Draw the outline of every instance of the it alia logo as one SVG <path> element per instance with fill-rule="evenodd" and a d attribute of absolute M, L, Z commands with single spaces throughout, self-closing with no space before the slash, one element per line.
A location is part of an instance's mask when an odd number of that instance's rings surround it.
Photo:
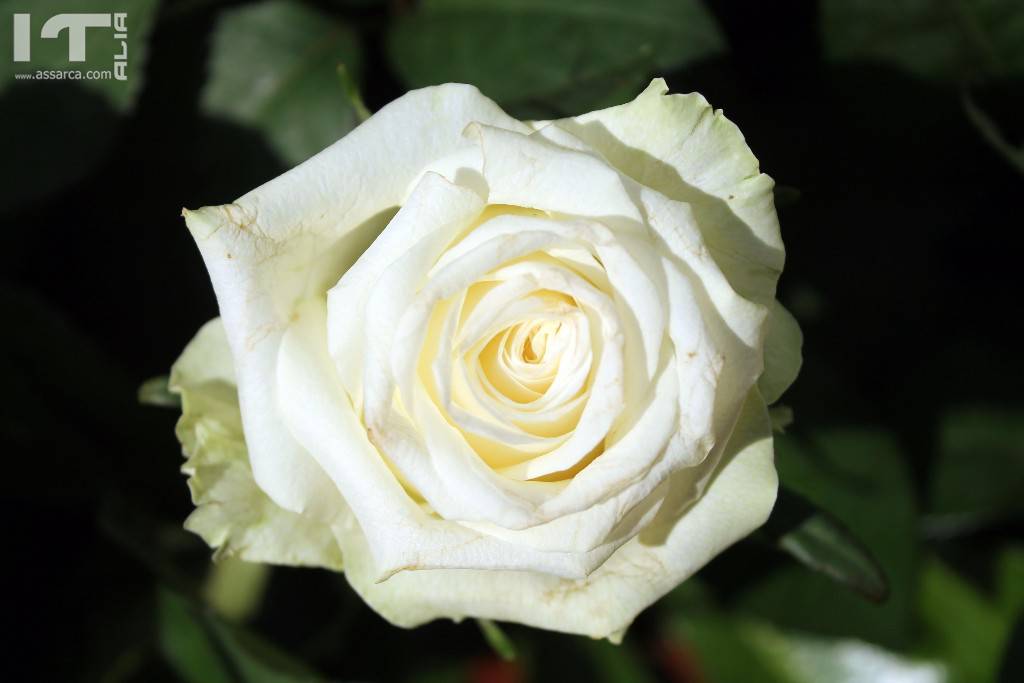
<path fill-rule="evenodd" d="M 127 13 L 63 13 L 51 17 L 43 23 L 39 34 L 42 39 L 58 39 L 62 32 L 67 32 L 68 54 L 68 62 L 86 62 L 86 39 L 88 29 L 100 29 L 113 27 L 115 40 L 119 42 L 120 50 L 113 55 L 114 65 L 114 77 L 118 80 L 126 80 L 126 72 L 128 51 L 127 44 Z M 31 62 L 32 16 L 28 13 L 15 13 L 13 17 L 13 61 L 18 62 Z"/>

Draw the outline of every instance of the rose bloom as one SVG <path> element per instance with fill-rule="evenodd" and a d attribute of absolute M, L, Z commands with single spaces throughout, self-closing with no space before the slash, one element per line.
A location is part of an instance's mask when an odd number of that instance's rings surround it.
<path fill-rule="evenodd" d="M 770 178 L 762 173 L 738 129 L 697 94 L 671 95 L 659 78 L 631 103 L 555 122 L 518 122 L 471 86 L 451 84 L 409 92 L 326 150 L 230 204 L 183 212 L 213 282 L 221 316 L 202 328 L 173 367 L 171 383 L 184 405 L 178 429 L 196 510 L 185 523 L 225 557 L 341 570 L 369 606 L 396 625 L 411 627 L 439 617 L 483 617 L 617 640 L 639 612 L 766 520 L 776 497 L 777 481 L 767 409 L 794 379 L 800 364 L 800 329 L 774 298 L 784 256 Z"/>

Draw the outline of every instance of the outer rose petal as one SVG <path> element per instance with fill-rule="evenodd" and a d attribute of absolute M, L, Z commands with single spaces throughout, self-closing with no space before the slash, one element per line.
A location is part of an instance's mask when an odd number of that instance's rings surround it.
<path fill-rule="evenodd" d="M 346 576 L 353 587 L 375 610 L 397 626 L 412 627 L 442 616 L 457 619 L 468 616 L 514 621 L 547 629 L 588 635 L 595 638 L 619 638 L 638 613 L 703 566 L 718 553 L 765 522 L 775 502 L 777 479 L 773 463 L 772 434 L 763 399 L 753 390 L 714 475 L 701 497 L 684 511 L 677 504 L 688 499 L 693 485 L 684 471 L 671 480 L 672 491 L 652 525 L 621 547 L 586 579 L 571 580 L 525 571 L 422 570 L 402 572 L 375 584 L 376 574 L 366 542 L 354 521 L 338 526 L 339 540 L 347 559 Z"/>
<path fill-rule="evenodd" d="M 738 128 L 697 93 L 668 95 L 665 80 L 658 78 L 632 102 L 572 118 L 554 122 L 597 150 L 616 168 L 640 183 L 669 197 L 690 204 L 710 250 L 738 293 L 757 303 L 768 303 L 774 295 L 776 281 L 784 263 L 784 252 L 773 197 L 773 180 L 759 171 L 759 165 Z"/>
<path fill-rule="evenodd" d="M 411 92 L 388 105 L 341 140 L 299 166 L 256 189 L 231 204 L 183 212 L 211 276 L 235 361 L 245 432 L 256 482 L 276 503 L 288 509 L 329 520 L 341 500 L 325 473 L 291 436 L 280 420 L 272 378 L 282 334 L 298 301 L 323 294 L 355 260 L 406 197 L 410 185 L 428 165 L 470 144 L 461 133 L 471 121 L 518 130 L 529 130 L 470 86 L 450 84 Z"/>
<path fill-rule="evenodd" d="M 185 527 L 200 536 L 217 551 L 215 557 L 234 556 L 247 561 L 292 565 L 319 566 L 335 570 L 342 569 L 341 552 L 329 526 L 313 519 L 280 508 L 255 484 L 243 436 L 231 356 L 223 326 L 219 318 L 205 324 L 185 349 L 171 370 L 170 389 L 181 395 L 183 414 L 177 425 L 177 435 L 188 458 L 182 469 L 189 477 L 189 485 L 196 509 L 186 521 Z"/>
<path fill-rule="evenodd" d="M 765 354 L 765 370 L 758 382 L 759 389 L 769 405 L 777 401 L 795 380 L 801 368 L 803 336 L 797 321 L 778 301 L 774 301 L 766 323 Z"/>

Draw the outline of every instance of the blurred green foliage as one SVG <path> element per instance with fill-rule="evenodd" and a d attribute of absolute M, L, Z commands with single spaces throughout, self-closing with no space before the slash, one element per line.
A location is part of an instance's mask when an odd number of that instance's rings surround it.
<path fill-rule="evenodd" d="M 203 606 L 194 604 L 166 589 L 161 589 L 158 596 L 159 640 L 161 652 L 186 683 L 315 683 L 325 680 L 300 662 L 287 655 L 271 644 L 242 628 L 228 624 Z"/>
<path fill-rule="evenodd" d="M 356 34 L 343 23 L 310 8 L 297 0 L 267 0 L 253 4 L 227 10 L 221 15 L 214 31 L 209 64 L 210 73 L 202 94 L 201 107 L 210 114 L 258 130 L 281 159 L 290 165 L 299 163 L 337 140 L 358 123 L 356 110 L 341 84 L 337 66 L 343 65 L 349 73 L 359 73 L 360 53 Z"/>
<path fill-rule="evenodd" d="M 774 544 L 810 569 L 844 585 L 873 602 L 882 602 L 888 598 L 890 588 L 886 575 L 872 554 L 852 531 L 834 515 L 821 508 L 817 508 L 784 487 L 780 491 L 769 522 L 758 532 L 758 536 Z"/>
<path fill-rule="evenodd" d="M 1018 226 L 1023 113 L 1024 11 L 1014 0 L 826 0 L 785 4 L 651 0 L 260 0 L 131 1 L 128 81 L 14 82 L 15 71 L 66 67 L 66 42 L 34 40 L 31 67 L 0 59 L 0 215 L 11 239 L 1 254 L 0 313 L 12 332 L 0 335 L 0 356 L 6 360 L 0 427 L 11 465 L 2 490 L 14 531 L 6 585 L 18 594 L 14 611 L 27 644 L 4 664 L 33 670 L 4 680 L 241 682 L 343 680 L 468 681 L 579 680 L 695 683 L 913 680 L 958 683 L 1019 681 L 1024 652 L 1024 507 L 1024 413 L 1016 381 L 1023 369 L 1016 336 L 1005 330 L 1015 319 L 1018 259 L 1002 238 Z M 216 311 L 204 270 L 178 219 L 179 206 L 224 202 L 306 158 L 359 125 L 362 100 L 373 110 L 412 87 L 453 80 L 471 81 L 515 115 L 548 118 L 629 100 L 653 75 L 666 75 L 675 91 L 701 90 L 739 124 L 779 187 L 777 202 L 790 255 L 781 291 L 807 332 L 806 364 L 778 420 L 777 461 L 783 484 L 809 506 L 793 517 L 784 499 L 759 542 L 742 543 L 642 615 L 620 647 L 511 625 L 438 623 L 412 632 L 393 629 L 365 608 L 338 576 L 316 570 L 211 567 L 208 548 L 180 528 L 190 506 L 172 428 L 177 414 L 159 379 L 136 391 L 144 379 L 162 374 L 195 329 Z M 125 5 L 101 0 L 1 1 L 0 16 L 31 11 L 34 32 L 56 12 L 113 12 Z M 106 68 L 115 45 L 97 32 L 82 68 Z M 889 599 L 876 605 L 848 588 L 878 594 L 885 575 Z"/>
<path fill-rule="evenodd" d="M 945 679 L 945 670 L 940 662 L 900 656 L 860 641 L 824 638 L 782 631 L 767 623 L 717 614 L 702 614 L 688 617 L 678 617 L 672 627 L 682 647 L 687 646 L 695 649 L 711 680 L 727 683 L 740 683 L 755 680 L 771 683 L 874 683 L 881 680 L 940 681 Z"/>
<path fill-rule="evenodd" d="M 940 653 L 947 661 L 953 672 L 953 681 L 982 681 L 995 680 L 1010 623 L 993 605 L 939 561 L 931 560 L 924 569 L 920 585 L 919 603 L 921 618 L 924 623 L 923 646 L 924 650 Z"/>
<path fill-rule="evenodd" d="M 940 531 L 952 533 L 996 522 L 1005 517 L 1024 514 L 1024 449 L 1024 412 L 988 407 L 959 408 L 943 417 L 938 444 L 938 452 L 930 490 L 930 511 L 933 515 L 932 527 L 941 526 Z"/>
<path fill-rule="evenodd" d="M 888 2 L 869 0 L 822 0 L 821 7 L 823 44 L 827 58 L 837 61 L 869 60 L 894 65 L 916 75 L 942 80 L 977 82 L 993 77 L 1019 75 L 1024 69 L 1024 16 L 1015 0 L 892 0 Z"/>
<path fill-rule="evenodd" d="M 884 433 L 846 430 L 813 434 L 804 440 L 790 435 L 776 436 L 776 461 L 781 480 L 798 493 L 847 523 L 852 532 L 872 550 L 889 578 L 889 598 L 881 605 L 873 604 L 822 576 L 812 575 L 793 565 L 768 575 L 745 592 L 742 601 L 746 610 L 780 625 L 837 636 L 855 637 L 896 647 L 906 644 L 912 627 L 913 590 L 918 576 L 919 549 L 906 541 L 917 534 L 917 516 L 905 461 L 892 437 Z"/>
<path fill-rule="evenodd" d="M 579 0 L 572 2 L 551 2 L 543 0 L 428 0 L 393 24 L 387 36 L 388 54 L 403 80 L 415 87 L 454 81 L 472 83 L 508 108 L 512 114 L 555 110 L 569 115 L 631 100 L 646 84 L 650 73 L 671 71 L 690 62 L 722 52 L 725 43 L 708 10 L 697 0 Z"/>

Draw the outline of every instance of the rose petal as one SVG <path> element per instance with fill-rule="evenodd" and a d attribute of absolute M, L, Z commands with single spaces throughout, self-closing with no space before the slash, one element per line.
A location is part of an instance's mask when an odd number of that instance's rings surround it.
<path fill-rule="evenodd" d="M 432 516 L 409 497 L 368 437 L 342 388 L 325 345 L 326 307 L 322 302 L 310 301 L 303 306 L 283 339 L 277 376 L 281 389 L 279 409 L 291 432 L 315 458 L 345 498 L 354 516 L 347 529 L 359 529 L 365 555 L 359 560 L 368 580 L 380 580 L 402 570 L 460 567 L 488 571 L 508 569 L 546 573 L 564 577 L 582 578 L 595 567 L 595 559 L 586 553 L 541 551 L 533 548 L 514 545 L 459 524 Z M 533 487 L 559 487 L 553 484 L 532 483 Z"/>
<path fill-rule="evenodd" d="M 650 528 L 627 542 L 585 580 L 567 580 L 532 572 L 441 570 L 402 572 L 381 583 L 375 583 L 376 574 L 368 558 L 366 540 L 352 524 L 338 528 L 339 539 L 349 561 L 345 575 L 354 588 L 378 613 L 399 626 L 412 627 L 440 617 L 474 617 L 513 621 L 548 629 L 586 635 L 597 638 L 619 637 L 638 613 L 699 569 L 719 552 L 766 521 L 776 498 L 777 480 L 773 464 L 772 434 L 762 398 L 753 392 L 724 454 L 716 467 L 713 482 L 681 517 L 675 503 L 692 500 L 691 482 L 684 476 L 671 483 L 671 491 Z"/>
<path fill-rule="evenodd" d="M 320 566 L 340 571 L 342 564 L 341 552 L 329 525 L 309 516 L 297 514 L 277 506 L 254 482 L 243 435 L 231 354 L 221 320 L 217 317 L 204 325 L 186 347 L 172 368 L 169 383 L 171 391 L 181 395 L 183 413 L 175 431 L 188 458 L 181 470 L 189 475 L 189 486 L 196 508 L 185 521 L 185 528 L 199 535 L 216 550 L 215 557 L 237 557 L 246 561 L 289 565 Z M 335 519 L 347 514 L 341 501 Z"/>
<path fill-rule="evenodd" d="M 640 183 L 669 197 L 690 204 L 708 246 L 738 292 L 746 298 L 764 304 L 770 302 L 785 258 L 773 196 L 773 180 L 759 171 L 759 165 L 738 128 L 697 93 L 669 95 L 665 80 L 658 78 L 632 102 L 555 122 L 604 156 L 611 165 Z"/>
<path fill-rule="evenodd" d="M 324 292 L 351 264 L 407 195 L 409 186 L 428 164 L 467 145 L 462 132 L 472 120 L 520 131 L 526 129 L 472 87 L 452 84 L 408 93 L 382 109 L 354 131 L 313 158 L 228 205 L 183 212 L 211 276 L 235 360 L 245 432 L 256 482 L 278 505 L 322 517 L 330 515 L 335 497 L 322 471 L 285 430 L 276 412 L 275 387 L 266 385 L 274 370 L 282 332 L 298 301 Z"/>
<path fill-rule="evenodd" d="M 765 354 L 765 369 L 758 382 L 759 389 L 769 405 L 778 400 L 798 376 L 802 363 L 802 351 L 803 336 L 797 321 L 778 301 L 774 301 L 766 323 Z"/>

